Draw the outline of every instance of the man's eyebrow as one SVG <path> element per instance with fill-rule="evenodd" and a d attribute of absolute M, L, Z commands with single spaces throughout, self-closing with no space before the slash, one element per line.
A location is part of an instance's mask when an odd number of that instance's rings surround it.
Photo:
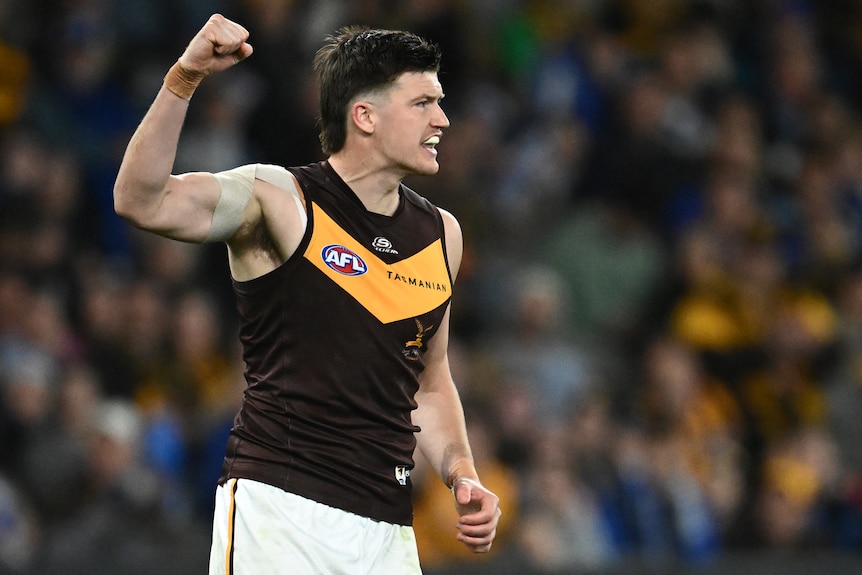
<path fill-rule="evenodd" d="M 428 99 L 433 100 L 441 100 L 445 98 L 445 94 L 441 92 L 440 94 L 434 93 L 435 94 L 430 93 L 426 93 L 421 95 L 416 98 L 418 102 L 418 100 Z"/>

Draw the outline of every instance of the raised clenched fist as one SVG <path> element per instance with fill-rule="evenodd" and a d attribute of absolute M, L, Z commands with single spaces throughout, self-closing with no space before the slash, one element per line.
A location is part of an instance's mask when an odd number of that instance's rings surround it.
<path fill-rule="evenodd" d="M 239 24 L 230 20 L 219 14 L 214 14 L 193 38 L 179 60 L 180 65 L 191 73 L 206 75 L 227 69 L 252 54 L 253 48 L 247 41 L 249 37 L 249 31 Z"/>

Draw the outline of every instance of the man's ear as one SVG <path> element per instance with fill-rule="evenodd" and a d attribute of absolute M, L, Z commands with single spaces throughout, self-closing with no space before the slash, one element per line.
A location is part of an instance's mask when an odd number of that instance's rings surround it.
<path fill-rule="evenodd" d="M 376 118 L 374 109 L 374 105 L 366 101 L 358 101 L 353 104 L 351 108 L 351 119 L 353 123 L 360 132 L 366 135 L 370 135 L 375 131 Z"/>

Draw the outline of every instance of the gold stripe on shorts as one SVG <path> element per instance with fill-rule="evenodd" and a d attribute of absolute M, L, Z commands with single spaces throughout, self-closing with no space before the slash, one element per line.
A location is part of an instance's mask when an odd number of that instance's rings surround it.
<path fill-rule="evenodd" d="M 226 571 L 226 575 L 231 575 L 234 573 L 233 564 L 234 540 L 234 531 L 236 510 L 235 507 L 235 499 L 238 483 L 237 479 L 229 479 L 230 501 L 228 511 L 228 529 L 225 561 Z"/>

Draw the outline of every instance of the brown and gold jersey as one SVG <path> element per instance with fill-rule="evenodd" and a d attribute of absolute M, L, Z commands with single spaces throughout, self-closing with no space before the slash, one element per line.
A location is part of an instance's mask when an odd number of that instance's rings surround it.
<path fill-rule="evenodd" d="M 377 520 L 401 524 L 412 523 L 410 472 L 417 428 L 410 421 L 424 354 L 444 315 L 452 293 L 441 214 L 430 202 L 402 185 L 398 210 L 392 217 L 371 213 L 326 162 L 290 169 L 301 185 L 309 223 L 297 251 L 278 269 L 248 282 L 234 282 L 248 386 L 230 437 L 221 480 L 231 477 L 255 479 L 322 503 Z"/>

